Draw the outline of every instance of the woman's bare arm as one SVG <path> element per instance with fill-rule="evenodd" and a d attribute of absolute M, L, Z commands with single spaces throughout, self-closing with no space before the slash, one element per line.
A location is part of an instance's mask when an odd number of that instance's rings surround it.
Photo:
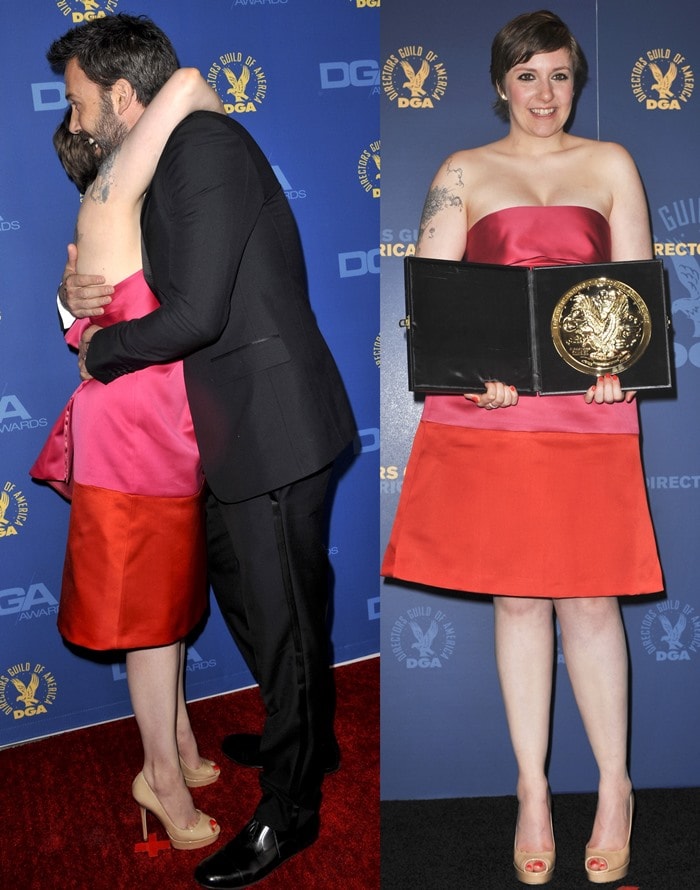
<path fill-rule="evenodd" d="M 461 260 L 465 255 L 467 230 L 466 187 L 464 170 L 460 155 L 452 155 L 441 165 L 430 186 L 422 212 L 415 255 L 439 259 Z"/>
<path fill-rule="evenodd" d="M 189 114 L 200 109 L 224 113 L 223 107 L 217 95 L 195 68 L 180 68 L 170 77 L 143 112 L 122 143 L 103 163 L 89 194 L 90 198 L 99 202 L 116 201 L 134 204 L 140 200 L 149 185 L 163 149 L 174 128 Z M 135 95 L 130 95 L 130 101 L 135 101 Z"/>

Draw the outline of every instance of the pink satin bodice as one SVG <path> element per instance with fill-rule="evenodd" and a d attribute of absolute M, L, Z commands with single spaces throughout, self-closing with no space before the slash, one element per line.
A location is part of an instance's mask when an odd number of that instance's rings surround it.
<path fill-rule="evenodd" d="M 185 388 L 182 361 L 152 366 L 120 377 L 106 385 L 94 379 L 81 383 L 57 422 L 30 473 L 35 478 L 50 482 L 66 496 L 70 496 L 72 482 L 131 494 L 164 497 L 188 497 L 201 491 L 203 475 Z M 140 270 L 116 285 L 112 300 L 98 320 L 100 328 L 145 315 L 160 306 Z M 70 345 L 77 347 L 84 330 L 96 321 L 88 318 L 76 321 L 64 337 Z"/>

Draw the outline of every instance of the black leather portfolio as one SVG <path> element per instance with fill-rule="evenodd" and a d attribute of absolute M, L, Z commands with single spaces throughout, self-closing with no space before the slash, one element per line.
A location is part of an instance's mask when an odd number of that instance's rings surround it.
<path fill-rule="evenodd" d="M 600 374 L 618 374 L 624 389 L 662 389 L 672 387 L 669 317 L 663 264 L 658 260 L 593 264 L 528 267 L 494 265 L 408 257 L 405 261 L 406 317 L 400 322 L 407 330 L 409 390 L 427 393 L 461 393 L 481 390 L 487 380 L 500 380 L 524 393 L 554 394 L 585 392 Z"/>

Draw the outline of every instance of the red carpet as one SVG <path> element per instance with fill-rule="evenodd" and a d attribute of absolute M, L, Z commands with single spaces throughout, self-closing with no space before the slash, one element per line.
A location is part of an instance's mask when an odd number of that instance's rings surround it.
<path fill-rule="evenodd" d="M 191 876 L 196 863 L 232 838 L 250 817 L 259 798 L 258 772 L 236 766 L 219 754 L 220 739 L 231 731 L 260 731 L 263 711 L 256 688 L 193 703 L 189 709 L 202 754 L 218 761 L 223 773 L 216 784 L 192 790 L 196 805 L 218 819 L 222 827 L 220 841 L 204 850 L 176 851 L 170 848 L 162 826 L 149 815 L 150 849 L 134 850 L 141 840 L 140 814 L 130 795 L 131 781 L 141 767 L 139 735 L 133 718 L 73 732 L 0 751 L 0 887 L 21 890 L 175 890 L 199 887 Z M 269 890 L 376 890 L 379 884 L 379 661 L 378 657 L 336 668 L 337 704 L 336 730 L 342 753 L 341 771 L 325 778 L 320 837 L 314 845 L 288 861 L 257 886 Z"/>

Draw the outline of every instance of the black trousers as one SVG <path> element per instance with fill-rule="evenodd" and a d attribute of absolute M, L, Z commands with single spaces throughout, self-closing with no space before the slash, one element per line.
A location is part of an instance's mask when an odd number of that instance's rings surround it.
<path fill-rule="evenodd" d="M 278 490 L 238 503 L 222 503 L 209 491 L 207 499 L 207 540 L 210 581 L 224 619 L 260 689 L 266 712 L 261 747 L 265 764 L 261 774 L 262 797 L 254 816 L 277 831 L 301 825 L 319 810 L 323 769 L 321 752 L 332 733 L 332 687 L 326 619 L 328 600 L 328 557 L 325 536 L 324 506 L 331 466 Z"/>

